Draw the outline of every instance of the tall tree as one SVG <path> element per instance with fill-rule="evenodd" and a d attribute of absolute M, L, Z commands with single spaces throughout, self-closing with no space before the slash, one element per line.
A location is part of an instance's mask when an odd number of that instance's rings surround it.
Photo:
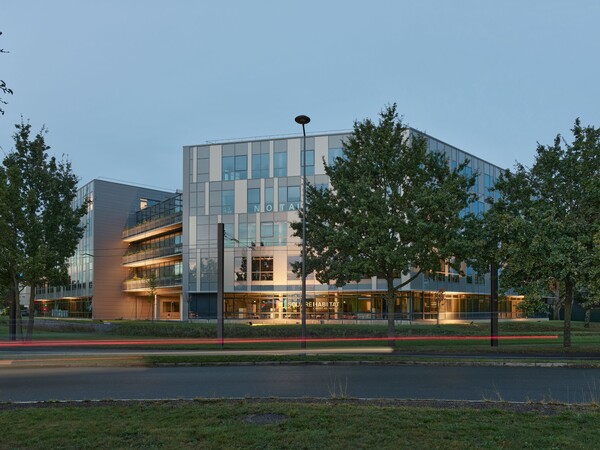
<path fill-rule="evenodd" d="M 13 93 L 12 89 L 10 89 L 4 81 L 0 79 L 0 91 L 3 95 L 4 94 L 12 95 Z M 0 105 L 4 105 L 8 103 L 4 101 L 0 96 Z M 5 50 L 1 48 L 0 48 L 0 53 L 7 53 L 9 52 Z M 0 109 L 0 115 L 4 115 L 4 111 L 1 106 Z M 0 35 L 1 37 L 2 33 L 0 30 Z"/>
<path fill-rule="evenodd" d="M 427 141 L 424 137 L 410 131 L 399 118 L 394 104 L 381 111 L 378 124 L 368 119 L 355 123 L 353 132 L 343 144 L 343 158 L 338 158 L 331 166 L 325 163 L 325 170 L 330 180 L 331 188 L 323 190 L 311 185 L 307 188 L 307 252 L 306 256 L 308 272 L 315 272 L 317 280 L 322 283 L 334 283 L 339 286 L 368 277 L 377 276 L 385 280 L 387 285 L 386 304 L 389 337 L 395 336 L 395 307 L 397 291 L 423 273 L 439 270 L 441 261 L 448 261 L 459 271 L 459 263 L 452 258 L 457 250 L 463 224 L 459 212 L 467 206 L 470 196 L 468 191 L 475 179 L 461 174 L 468 161 L 452 171 L 443 155 L 427 151 Z M 291 224 L 296 236 L 302 236 L 302 221 Z M 296 274 L 301 269 L 296 265 Z"/>
<path fill-rule="evenodd" d="M 87 209 L 87 201 L 77 207 L 72 206 L 77 193 L 77 177 L 73 174 L 70 163 L 48 155 L 49 146 L 45 143 L 46 130 L 42 129 L 35 137 L 31 138 L 31 126 L 22 122 L 16 125 L 17 130 L 14 135 L 15 149 L 6 156 L 0 169 L 0 212 L 0 229 L 6 231 L 0 238 L 0 276 L 7 281 L 11 298 L 11 315 L 16 314 L 18 303 L 18 293 L 21 286 L 30 286 L 29 314 L 26 338 L 31 339 L 33 330 L 35 289 L 44 283 L 63 284 L 67 283 L 67 258 L 73 254 L 84 231 L 79 221 Z"/>
<path fill-rule="evenodd" d="M 585 274 L 587 279 L 584 288 L 580 290 L 580 302 L 585 311 L 584 327 L 589 327 L 592 309 L 600 307 L 600 231 L 598 231 L 593 235 L 592 251 L 586 254 L 586 261 L 585 263 L 588 269 Z"/>
<path fill-rule="evenodd" d="M 594 237 L 600 228 L 600 131 L 592 127 L 582 127 L 578 119 L 572 130 L 574 139 L 571 144 L 564 142 L 560 135 L 555 138 L 553 145 L 538 145 L 535 161 L 531 169 L 517 163 L 514 173 L 505 171 L 495 185 L 501 196 L 492 206 L 491 213 L 497 220 L 503 236 L 500 251 L 504 266 L 501 278 L 502 287 L 526 292 L 532 285 L 553 283 L 564 288 L 564 324 L 563 347 L 571 347 L 571 309 L 576 290 L 587 287 L 594 265 L 589 260 L 594 251 Z"/>

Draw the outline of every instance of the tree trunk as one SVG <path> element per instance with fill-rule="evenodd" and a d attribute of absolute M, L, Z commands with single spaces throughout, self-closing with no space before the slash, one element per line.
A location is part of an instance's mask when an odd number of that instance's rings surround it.
<path fill-rule="evenodd" d="M 567 348 L 571 346 L 571 317 L 573 298 L 573 286 L 571 280 L 566 280 L 565 283 L 564 315 L 564 324 L 563 343 L 563 347 Z"/>
<path fill-rule="evenodd" d="M 395 296 L 395 290 L 393 286 L 393 278 L 387 280 L 386 306 L 387 306 L 388 333 L 388 345 L 393 348 L 395 348 Z"/>
<path fill-rule="evenodd" d="M 589 307 L 585 309 L 584 326 L 585 328 L 589 328 L 590 327 L 591 313 L 591 307 L 590 309 Z"/>
<path fill-rule="evenodd" d="M 35 314 L 34 316 L 35 308 L 35 292 L 36 286 L 32 285 L 30 288 L 29 305 L 29 314 L 27 324 L 27 329 L 26 340 L 28 341 L 32 340 L 33 331 Z"/>
<path fill-rule="evenodd" d="M 558 282 L 557 281 L 556 286 L 554 293 L 555 295 L 553 305 L 554 305 L 553 316 L 554 320 L 559 320 L 560 318 L 560 308 L 561 304 L 560 299 L 560 286 Z"/>
<path fill-rule="evenodd" d="M 17 306 L 19 306 L 17 316 L 17 332 L 18 340 L 23 340 L 23 333 L 22 314 L 20 304 Z"/>

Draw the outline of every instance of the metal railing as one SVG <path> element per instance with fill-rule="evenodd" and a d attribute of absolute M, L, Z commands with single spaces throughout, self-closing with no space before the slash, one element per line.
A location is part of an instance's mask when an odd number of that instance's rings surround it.
<path fill-rule="evenodd" d="M 149 289 L 149 280 L 143 278 L 141 279 L 133 279 L 125 280 L 122 285 L 122 291 L 134 290 Z M 182 276 L 175 276 L 173 277 L 164 277 L 156 278 L 156 287 L 177 287 L 182 285 Z"/>
<path fill-rule="evenodd" d="M 182 254 L 182 244 L 178 244 L 173 246 L 154 248 L 140 251 L 140 252 L 129 254 L 124 255 L 122 261 L 123 264 L 127 264 L 140 261 L 147 260 L 164 257 L 175 256 Z"/>
<path fill-rule="evenodd" d="M 172 225 L 179 223 L 182 223 L 182 212 L 177 212 L 177 213 L 155 219 L 150 220 L 134 226 L 130 228 L 125 229 L 122 234 L 123 239 L 153 230 Z"/>
<path fill-rule="evenodd" d="M 362 321 L 382 321 L 387 320 L 388 315 L 383 313 L 349 312 L 314 313 L 309 311 L 307 314 L 307 320 L 315 320 L 350 321 L 359 323 Z M 229 319 L 251 320 L 286 319 L 301 320 L 301 313 L 297 312 L 278 312 L 224 312 L 224 318 Z M 443 322 L 447 320 L 489 320 L 491 317 L 489 312 L 469 312 L 447 313 L 441 312 L 439 321 Z M 403 312 L 394 314 L 395 321 L 433 321 L 437 320 L 437 313 L 425 312 L 415 312 L 411 313 Z M 516 312 L 500 312 L 498 315 L 499 319 L 517 319 L 526 318 L 522 312 L 518 311 Z M 204 317 L 190 310 L 189 318 L 194 319 L 198 318 L 213 319 L 217 316 L 211 315 Z M 537 318 L 548 317 L 544 313 L 539 315 L 527 316 L 529 318 Z"/>

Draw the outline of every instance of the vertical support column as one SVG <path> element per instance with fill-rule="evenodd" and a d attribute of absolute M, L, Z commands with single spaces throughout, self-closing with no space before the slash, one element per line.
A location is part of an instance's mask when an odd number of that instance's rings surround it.
<path fill-rule="evenodd" d="M 217 235 L 218 233 L 217 245 L 218 249 L 217 254 L 217 310 L 217 340 L 220 345 L 223 346 L 224 334 L 224 317 L 223 313 L 224 305 L 224 223 L 217 223 Z"/>
<path fill-rule="evenodd" d="M 153 300 L 154 312 L 154 314 L 155 320 L 159 320 L 161 319 L 160 314 L 160 299 L 158 295 L 156 293 Z"/>
<path fill-rule="evenodd" d="M 187 306 L 183 301 L 183 294 L 179 294 L 180 314 L 179 320 L 182 321 L 184 320 L 184 317 L 188 318 L 188 310 Z"/>
<path fill-rule="evenodd" d="M 494 261 L 490 266 L 490 302 L 491 336 L 491 347 L 498 347 L 498 264 Z"/>

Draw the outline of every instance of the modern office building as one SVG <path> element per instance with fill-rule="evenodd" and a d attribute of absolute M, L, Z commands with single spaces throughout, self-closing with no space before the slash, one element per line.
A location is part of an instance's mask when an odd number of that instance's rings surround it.
<path fill-rule="evenodd" d="M 123 240 L 129 244 L 123 258 L 123 265 L 128 271 L 122 290 L 127 294 L 126 300 L 135 305 L 134 318 L 150 318 L 162 320 L 183 320 L 182 293 L 182 243 L 183 239 L 182 220 L 182 193 L 177 193 L 161 201 L 157 201 L 131 215 L 127 226 L 123 233 Z"/>
<path fill-rule="evenodd" d="M 290 223 L 298 220 L 298 211 L 301 207 L 302 137 L 215 143 L 183 147 L 183 194 L 94 179 L 79 190 L 76 204 L 90 199 L 88 212 L 82 219 L 86 232 L 69 263 L 71 282 L 68 286 L 46 286 L 36 291 L 36 308 L 38 315 L 108 319 L 158 319 L 163 320 L 212 319 L 216 317 L 217 277 L 217 223 L 223 223 L 225 228 L 225 318 L 233 320 L 297 321 L 300 317 L 301 280 L 292 272 L 292 265 L 300 260 L 300 240 L 292 236 Z M 489 277 L 465 266 L 461 276 L 441 261 L 439 271 L 419 276 L 397 294 L 396 318 L 415 320 L 437 319 L 445 320 L 489 318 Z M 339 288 L 318 283 L 312 274 L 307 277 L 307 312 L 309 320 L 368 320 L 386 317 L 384 296 L 386 289 L 385 281 L 374 277 Z M 479 174 L 473 190 L 478 199 L 469 205 L 470 212 L 481 213 L 489 206 L 484 202 L 500 171 L 498 167 L 425 134 L 429 150 L 444 153 L 451 168 L 469 159 L 466 172 Z M 307 181 L 325 188 L 329 182 L 324 170 L 323 159 L 330 163 L 343 154 L 342 142 L 349 134 L 312 135 L 306 139 L 306 165 Z M 517 317 L 517 297 L 502 299 L 499 305 L 500 317 Z"/>
<path fill-rule="evenodd" d="M 80 188 L 75 202 L 79 205 L 89 198 L 88 212 L 82 219 L 85 229 L 85 233 L 69 263 L 70 284 L 66 286 L 47 286 L 36 291 L 36 310 L 39 315 L 62 317 L 77 317 L 101 319 L 114 319 L 118 318 L 141 319 L 159 318 L 163 319 L 181 319 L 181 243 L 182 237 L 181 194 L 96 179 Z M 153 289 L 148 284 L 152 279 Z"/>
<path fill-rule="evenodd" d="M 184 147 L 183 226 L 183 295 L 191 317 L 210 318 L 216 315 L 217 267 L 217 223 L 225 223 L 225 316 L 230 319 L 296 320 L 300 317 L 301 280 L 291 271 L 292 264 L 300 260 L 300 240 L 292 236 L 289 223 L 298 220 L 298 211 L 301 207 L 302 137 L 216 143 Z M 396 304 L 397 317 L 414 320 L 436 318 L 439 304 L 441 320 L 489 318 L 489 277 L 465 267 L 463 277 L 441 262 L 439 272 L 420 276 L 398 293 Z M 307 314 L 309 319 L 375 319 L 385 317 L 384 295 L 386 288 L 385 281 L 374 277 L 339 288 L 318 283 L 310 274 L 307 281 Z M 493 194 L 490 190 L 499 174 L 500 168 L 426 134 L 429 151 L 443 152 L 452 168 L 468 159 L 467 174 L 478 173 L 473 189 L 478 198 L 469 207 L 473 213 L 483 213 L 488 206 L 484 199 Z M 306 166 L 307 180 L 314 185 L 329 186 L 322 160 L 332 163 L 343 151 L 342 143 L 348 134 L 314 135 L 306 139 Z M 506 298 L 499 303 L 500 317 L 516 317 L 517 298 Z"/>

